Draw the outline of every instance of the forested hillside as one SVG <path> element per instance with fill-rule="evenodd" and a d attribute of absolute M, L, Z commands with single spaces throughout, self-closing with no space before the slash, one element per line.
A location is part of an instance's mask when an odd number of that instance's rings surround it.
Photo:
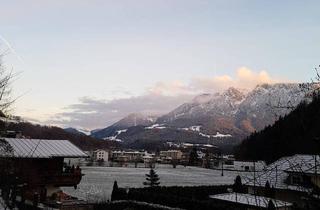
<path fill-rule="evenodd" d="M 236 156 L 241 159 L 254 160 L 264 160 L 268 162 L 271 162 L 281 157 L 296 154 L 320 154 L 320 96 L 316 96 L 310 104 L 303 102 L 294 110 L 286 116 L 279 119 L 272 126 L 268 126 L 260 132 L 254 133 L 242 142 L 235 150 Z"/>
<path fill-rule="evenodd" d="M 14 131 L 21 132 L 23 136 L 25 136 L 29 138 L 46 139 L 69 140 L 73 143 L 79 147 L 84 150 L 89 150 L 99 148 L 108 148 L 115 145 L 117 143 L 108 141 L 98 140 L 88 136 L 70 133 L 61 128 L 53 126 L 42 126 L 24 122 L 16 123 L 5 123 L 4 121 L 0 121 L 0 131 Z"/>

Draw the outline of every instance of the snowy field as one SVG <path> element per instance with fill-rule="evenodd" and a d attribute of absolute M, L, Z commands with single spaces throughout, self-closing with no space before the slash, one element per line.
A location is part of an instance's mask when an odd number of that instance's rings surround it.
<path fill-rule="evenodd" d="M 134 187 L 143 187 L 143 183 L 145 180 L 145 174 L 149 172 L 149 168 L 136 168 L 114 167 L 83 167 L 82 170 L 85 175 L 77 189 L 69 188 L 63 188 L 64 191 L 69 194 L 88 201 L 105 201 L 110 199 L 114 180 L 117 180 L 119 187 L 127 188 Z M 224 176 L 221 176 L 221 170 L 213 170 L 195 167 L 188 167 L 178 166 L 174 169 L 171 165 L 156 165 L 156 171 L 160 178 L 161 186 L 187 186 L 210 185 L 233 184 L 235 177 L 242 172 L 230 171 L 224 171 Z"/>

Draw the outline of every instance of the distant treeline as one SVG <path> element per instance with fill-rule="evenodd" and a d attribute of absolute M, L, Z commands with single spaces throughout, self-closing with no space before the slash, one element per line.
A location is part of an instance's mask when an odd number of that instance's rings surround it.
<path fill-rule="evenodd" d="M 271 126 L 266 127 L 264 130 L 252 134 L 239 145 L 235 150 L 236 157 L 240 159 L 251 160 L 264 160 L 269 163 L 274 161 L 284 156 L 289 156 L 295 154 L 319 154 L 320 150 L 320 96 L 315 96 L 310 104 L 303 102 L 294 110 L 285 117 L 281 117 Z"/>
<path fill-rule="evenodd" d="M 29 123 L 25 122 L 16 123 L 12 123 L 0 121 L 0 130 L 3 134 L 7 131 L 12 131 L 21 132 L 23 136 L 25 136 L 29 138 L 59 140 L 69 140 L 73 143 L 79 147 L 84 150 L 89 150 L 97 148 L 108 148 L 115 145 L 115 143 L 108 141 L 94 139 L 94 138 L 84 135 L 75 134 L 67 132 L 63 129 L 58 127 L 52 126 L 43 126 Z"/>
<path fill-rule="evenodd" d="M 221 210 L 232 209 L 230 206 L 222 203 L 218 203 L 210 199 L 209 195 L 224 193 L 228 193 L 228 189 L 233 187 L 230 185 L 224 185 L 222 186 L 198 186 L 180 187 L 176 186 L 168 187 L 161 186 L 161 187 L 134 188 L 130 188 L 127 194 L 125 189 L 119 188 L 119 197 L 115 198 L 115 200 L 132 200 L 139 201 L 167 206 L 174 208 L 180 208 L 190 210 L 213 210 L 217 209 Z"/>

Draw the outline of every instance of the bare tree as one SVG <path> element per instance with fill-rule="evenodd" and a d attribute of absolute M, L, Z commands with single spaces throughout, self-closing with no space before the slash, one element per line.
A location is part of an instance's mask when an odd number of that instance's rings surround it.
<path fill-rule="evenodd" d="M 1 204 L 6 208 L 12 209 L 15 205 L 16 189 L 17 184 L 16 179 L 12 179 L 11 175 L 13 170 L 11 162 L 11 158 L 13 154 L 13 148 L 4 140 L 0 138 L 0 192 L 1 190 L 0 197 L 1 195 L 5 203 Z M 14 77 L 13 71 L 8 69 L 4 63 L 3 59 L 6 54 L 5 52 L 0 52 L 0 117 L 5 117 L 8 113 L 12 104 L 14 103 L 15 99 L 13 99 L 12 94 L 11 83 Z"/>
<path fill-rule="evenodd" d="M 3 61 L 3 59 L 5 55 L 3 52 L 1 55 L 0 53 L 0 111 L 3 113 L 7 113 L 7 110 L 8 112 L 10 106 L 12 105 L 15 100 L 15 99 L 12 98 L 12 94 L 11 83 L 13 79 L 14 75 L 12 69 L 9 72 Z"/>
<path fill-rule="evenodd" d="M 319 66 L 314 68 L 315 72 L 315 74 L 314 78 L 311 78 L 310 82 L 305 82 L 298 85 L 299 88 L 290 91 L 291 99 L 287 100 L 285 100 L 281 98 L 270 100 L 266 104 L 274 115 L 275 119 L 277 119 L 282 116 L 283 116 L 283 113 L 288 113 L 292 111 L 296 108 L 299 103 L 296 102 L 298 101 L 294 101 L 295 98 L 299 98 L 303 97 L 303 101 L 308 103 L 308 102 L 312 101 L 313 97 L 318 96 L 320 93 L 320 64 Z M 270 99 L 272 98 L 270 95 Z"/>

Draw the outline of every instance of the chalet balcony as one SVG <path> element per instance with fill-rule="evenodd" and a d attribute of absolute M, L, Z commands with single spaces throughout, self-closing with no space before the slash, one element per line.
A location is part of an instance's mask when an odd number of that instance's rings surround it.
<path fill-rule="evenodd" d="M 44 176 L 43 182 L 45 183 L 43 184 L 50 184 L 56 186 L 75 186 L 79 184 L 83 175 L 84 174 L 78 173 L 61 173 L 59 174 L 52 174 Z"/>

